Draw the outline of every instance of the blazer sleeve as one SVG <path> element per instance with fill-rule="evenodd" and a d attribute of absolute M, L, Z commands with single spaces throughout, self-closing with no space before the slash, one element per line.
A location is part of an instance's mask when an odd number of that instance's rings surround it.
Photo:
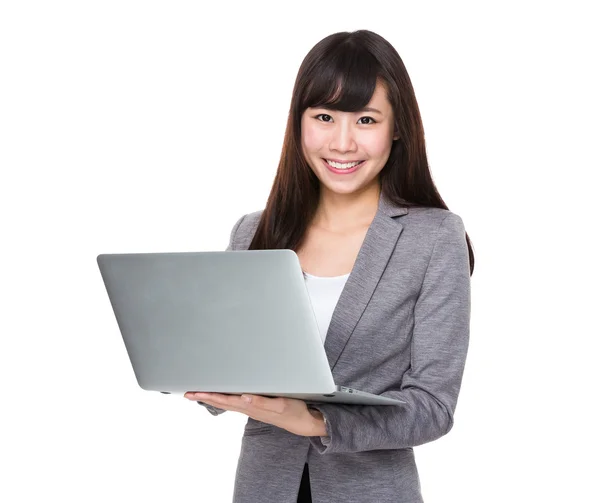
<path fill-rule="evenodd" d="M 237 249 L 236 239 L 236 235 L 238 230 L 246 215 L 243 215 L 235 224 L 231 230 L 229 242 L 228 246 L 225 251 L 231 251 Z M 217 416 L 227 411 L 226 410 L 206 404 L 200 401 L 197 401 L 198 404 L 204 406 L 213 416 Z"/>
<path fill-rule="evenodd" d="M 432 441 L 449 432 L 453 425 L 453 418 L 465 365 L 470 331 L 470 265 L 463 221 L 458 215 L 451 213 L 440 224 L 423 282 L 414 309 L 414 322 L 411 346 L 411 363 L 401 380 L 400 389 L 388 390 L 380 395 L 406 401 L 405 405 L 364 406 L 360 405 L 311 404 L 311 408 L 318 409 L 326 419 L 327 437 L 308 437 L 320 454 L 346 453 L 382 449 L 398 449 L 412 447 Z"/>

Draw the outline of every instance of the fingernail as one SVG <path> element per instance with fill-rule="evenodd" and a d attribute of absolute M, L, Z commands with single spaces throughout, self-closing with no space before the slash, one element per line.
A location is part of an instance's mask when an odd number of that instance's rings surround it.
<path fill-rule="evenodd" d="M 242 395 L 242 399 L 247 402 L 251 402 L 251 397 L 247 395 Z"/>

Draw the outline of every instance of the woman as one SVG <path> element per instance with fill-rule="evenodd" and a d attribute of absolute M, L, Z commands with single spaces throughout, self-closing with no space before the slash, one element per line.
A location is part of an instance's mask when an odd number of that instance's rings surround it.
<path fill-rule="evenodd" d="M 230 409 L 248 415 L 236 475 L 234 503 L 311 501 L 320 502 L 416 502 L 423 501 L 412 447 L 437 439 L 451 429 L 468 347 L 470 310 L 470 280 L 475 260 L 461 218 L 447 209 L 432 180 L 428 167 L 422 122 L 410 79 L 399 55 L 386 40 L 371 31 L 335 33 L 319 42 L 304 59 L 295 83 L 281 159 L 265 210 L 242 216 L 232 230 L 228 250 L 293 248 L 299 256 L 335 382 L 408 402 L 403 407 L 326 404 L 310 404 L 294 399 L 187 392 L 185 396 L 206 406 L 214 416 Z"/>

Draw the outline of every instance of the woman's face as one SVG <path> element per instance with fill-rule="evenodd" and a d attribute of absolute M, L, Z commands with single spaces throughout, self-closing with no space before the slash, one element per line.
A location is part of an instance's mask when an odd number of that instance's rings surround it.
<path fill-rule="evenodd" d="M 358 112 L 344 112 L 323 108 L 309 108 L 303 113 L 301 121 L 301 137 L 304 156 L 323 187 L 339 194 L 347 194 L 364 190 L 378 182 L 378 176 L 388 160 L 393 140 L 399 138 L 393 136 L 394 122 L 392 107 L 387 98 L 385 88 L 379 80 L 374 93 L 366 108 Z"/>

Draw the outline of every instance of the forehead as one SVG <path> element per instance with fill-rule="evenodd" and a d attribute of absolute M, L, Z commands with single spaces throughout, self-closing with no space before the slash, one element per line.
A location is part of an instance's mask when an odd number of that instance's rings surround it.
<path fill-rule="evenodd" d="M 389 103 L 386 86 L 380 81 L 377 81 L 376 87 L 374 92 L 369 102 L 369 105 L 376 103 L 382 106 L 386 105 L 391 106 Z"/>
<path fill-rule="evenodd" d="M 392 109 L 388 98 L 387 87 L 381 80 L 377 80 L 376 85 L 370 99 L 368 97 L 361 102 L 365 103 L 363 107 L 358 103 L 354 103 L 353 106 L 348 107 L 340 106 L 339 101 L 345 101 L 341 98 L 344 94 L 345 90 L 339 86 L 336 90 L 335 97 L 330 101 L 334 102 L 316 104 L 309 108 L 315 109 L 318 108 L 350 112 L 362 111 L 367 108 L 374 108 L 384 113 Z"/>

